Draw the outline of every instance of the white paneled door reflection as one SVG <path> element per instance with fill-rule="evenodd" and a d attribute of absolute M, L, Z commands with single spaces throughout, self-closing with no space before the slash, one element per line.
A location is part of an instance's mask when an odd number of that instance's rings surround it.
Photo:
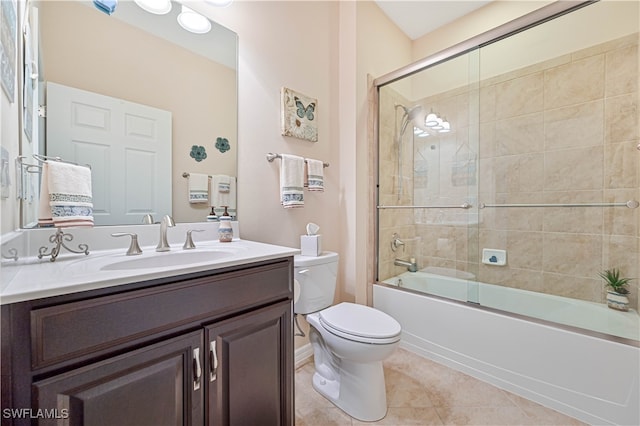
<path fill-rule="evenodd" d="M 66 160 L 91 165 L 94 211 L 95 225 L 126 224 L 139 224 L 146 213 L 159 218 L 166 214 L 171 214 L 171 112 L 49 82 L 46 89 L 47 105 L 47 155 L 60 157 Z"/>

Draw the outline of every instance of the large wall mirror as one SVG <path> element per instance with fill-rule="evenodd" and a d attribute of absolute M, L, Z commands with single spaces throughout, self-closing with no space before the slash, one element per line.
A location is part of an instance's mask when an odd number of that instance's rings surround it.
<path fill-rule="evenodd" d="M 181 4 L 173 2 L 170 13 L 162 15 L 149 13 L 132 1 L 120 1 L 111 16 L 98 10 L 90 0 L 30 1 L 27 16 L 30 28 L 25 39 L 25 70 L 21 154 L 29 163 L 36 163 L 33 153 L 91 165 L 95 225 L 139 224 L 147 213 L 157 221 L 167 213 L 180 222 L 204 221 L 211 208 L 209 203 L 189 203 L 189 178 L 182 175 L 237 176 L 237 34 L 213 22 L 207 34 L 190 33 L 179 25 L 177 19 L 182 10 Z M 37 227 L 40 172 L 32 167 L 22 186 L 22 228 Z M 126 144 L 120 151 L 110 148 L 112 144 Z M 158 206 L 150 209 L 149 201 Z"/>

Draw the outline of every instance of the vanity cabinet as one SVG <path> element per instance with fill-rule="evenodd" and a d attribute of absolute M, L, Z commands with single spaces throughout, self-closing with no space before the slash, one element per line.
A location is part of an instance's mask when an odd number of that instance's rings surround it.
<path fill-rule="evenodd" d="M 292 258 L 288 257 L 220 270 L 118 286 L 110 288 L 18 303 L 2 306 L 2 424 L 43 424 L 105 425 L 293 425 Z"/>

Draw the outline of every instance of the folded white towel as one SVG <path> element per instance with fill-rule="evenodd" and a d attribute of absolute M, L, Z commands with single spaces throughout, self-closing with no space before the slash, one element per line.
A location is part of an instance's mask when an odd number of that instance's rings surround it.
<path fill-rule="evenodd" d="M 46 162 L 42 165 L 41 174 L 40 196 L 39 200 L 38 225 L 42 227 L 53 226 L 53 219 L 51 213 L 51 209 L 49 203 L 49 199 L 48 178 L 49 174 L 48 170 L 48 163 Z"/>
<path fill-rule="evenodd" d="M 218 216 L 222 216 L 226 206 L 227 212 L 231 217 L 237 217 L 236 202 L 236 177 L 225 175 L 214 175 L 212 179 L 211 192 L 211 207 L 214 207 L 214 211 Z"/>
<path fill-rule="evenodd" d="M 309 191 L 315 191 L 320 192 L 324 191 L 324 181 L 323 172 L 324 166 L 323 162 L 319 160 L 311 159 L 305 159 L 307 166 L 307 187 Z"/>
<path fill-rule="evenodd" d="M 52 223 L 57 227 L 94 226 L 93 214 L 91 171 L 89 167 L 76 165 L 55 161 L 48 161 L 43 164 L 39 223 L 46 225 Z M 45 204 L 48 197 L 48 211 Z"/>
<path fill-rule="evenodd" d="M 189 173 L 188 188 L 189 203 L 195 204 L 206 203 L 208 202 L 209 190 L 209 176 L 205 174 L 195 173 Z"/>
<path fill-rule="evenodd" d="M 285 154 L 281 154 L 280 183 L 280 199 L 284 208 L 289 208 L 304 207 L 304 202 L 303 186 L 304 184 L 304 160 L 302 157 Z"/>

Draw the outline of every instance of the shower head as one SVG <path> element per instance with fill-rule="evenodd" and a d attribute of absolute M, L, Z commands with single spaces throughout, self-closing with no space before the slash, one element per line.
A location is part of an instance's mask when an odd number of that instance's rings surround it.
<path fill-rule="evenodd" d="M 404 107 L 406 106 L 399 104 L 395 104 L 396 108 L 398 107 L 402 108 L 404 112 L 402 125 L 400 133 L 401 135 L 404 134 L 409 123 L 415 119 L 422 111 L 422 105 L 416 105 L 410 108 Z"/>
<path fill-rule="evenodd" d="M 399 107 L 403 109 L 404 113 L 404 115 L 409 119 L 407 120 L 412 120 L 416 118 L 416 117 L 422 110 L 422 105 L 416 105 L 410 108 L 408 108 L 401 104 L 395 104 L 396 109 L 397 108 Z"/>

